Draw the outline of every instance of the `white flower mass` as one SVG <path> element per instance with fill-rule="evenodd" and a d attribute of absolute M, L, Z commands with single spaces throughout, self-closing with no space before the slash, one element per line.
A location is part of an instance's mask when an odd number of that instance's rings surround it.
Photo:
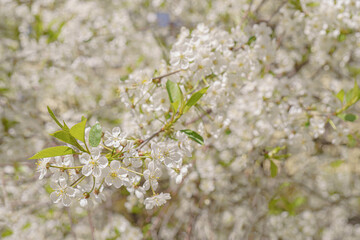
<path fill-rule="evenodd" d="M 199 0 L 188 1 L 142 0 L 70 0 L 66 1 L 44 0 L 0 0 L 0 239 L 176 239 L 353 240 L 360 239 L 360 172 L 359 168 L 360 124 L 360 0 Z"/>

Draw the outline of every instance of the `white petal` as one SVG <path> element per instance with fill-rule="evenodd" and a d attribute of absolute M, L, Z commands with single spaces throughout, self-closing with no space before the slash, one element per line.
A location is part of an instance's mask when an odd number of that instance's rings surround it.
<path fill-rule="evenodd" d="M 118 170 L 120 167 L 120 162 L 116 160 L 115 160 L 110 163 L 110 167 L 114 170 Z"/>
<path fill-rule="evenodd" d="M 118 148 L 120 145 L 120 141 L 114 141 L 113 147 Z"/>
<path fill-rule="evenodd" d="M 81 158 L 79 158 L 81 163 L 84 164 L 86 164 L 90 159 L 90 155 L 86 153 L 84 153 L 79 157 Z"/>
<path fill-rule="evenodd" d="M 121 180 L 117 177 L 114 179 L 114 185 L 116 188 L 120 188 L 123 184 Z"/>
<path fill-rule="evenodd" d="M 59 180 L 59 186 L 64 189 L 67 187 L 67 183 L 66 180 Z"/>
<path fill-rule="evenodd" d="M 100 168 L 105 168 L 108 164 L 108 159 L 106 157 L 102 156 L 103 157 L 100 157 L 98 161 L 99 163 Z"/>
<path fill-rule="evenodd" d="M 74 197 L 75 195 L 75 189 L 71 187 L 67 188 L 67 192 L 66 190 L 67 195 L 71 196 L 69 197 Z"/>
<path fill-rule="evenodd" d="M 101 152 L 99 148 L 94 148 L 96 149 L 91 150 L 91 155 L 96 158 L 98 158 Z"/>
<path fill-rule="evenodd" d="M 143 186 L 145 190 L 147 190 L 151 187 L 150 186 L 149 180 L 148 180 L 144 182 Z"/>
<path fill-rule="evenodd" d="M 156 190 L 158 186 L 158 182 L 156 180 L 152 180 L 151 183 L 151 185 L 154 191 Z"/>
<path fill-rule="evenodd" d="M 177 176 L 176 179 L 176 184 L 180 184 L 182 180 L 182 175 L 181 174 Z"/>
<path fill-rule="evenodd" d="M 135 190 L 135 194 L 137 198 L 143 198 L 144 194 L 141 192 L 137 190 Z"/>
<path fill-rule="evenodd" d="M 148 169 L 151 171 L 149 172 L 153 172 L 155 167 L 154 162 L 150 162 L 148 166 Z"/>
<path fill-rule="evenodd" d="M 91 166 L 90 165 L 87 165 L 83 166 L 82 170 L 82 174 L 86 176 L 89 176 L 92 172 L 93 170 Z"/>
<path fill-rule="evenodd" d="M 160 169 L 158 168 L 155 169 L 155 174 L 153 174 L 157 177 L 160 177 L 162 173 Z"/>
<path fill-rule="evenodd" d="M 56 190 L 60 188 L 57 182 L 51 181 L 50 183 L 50 187 L 54 190 Z"/>
<path fill-rule="evenodd" d="M 150 171 L 149 170 L 145 170 L 143 173 L 143 175 L 145 179 L 149 179 L 150 175 Z"/>
<path fill-rule="evenodd" d="M 92 171 L 93 176 L 97 178 L 101 176 L 101 169 L 98 167 L 94 167 L 93 172 Z"/>
<path fill-rule="evenodd" d="M 111 186 L 113 182 L 111 177 L 109 176 L 108 175 L 105 179 L 105 183 L 106 182 L 108 186 Z"/>
<path fill-rule="evenodd" d="M 50 196 L 51 200 L 55 203 L 58 203 L 59 202 L 61 198 L 57 191 L 55 191 L 51 193 Z"/>
<path fill-rule="evenodd" d="M 80 206 L 85 207 L 88 203 L 87 199 L 81 199 L 80 202 Z"/>
<path fill-rule="evenodd" d="M 114 137 L 115 137 L 119 136 L 120 132 L 121 131 L 119 127 L 115 127 L 114 129 L 113 127 L 112 133 Z"/>
<path fill-rule="evenodd" d="M 71 200 L 69 196 L 65 194 L 64 193 L 62 200 L 63 205 L 67 207 L 70 206 L 71 202 Z"/>
<path fill-rule="evenodd" d="M 113 145 L 113 140 L 112 139 L 108 139 L 105 141 L 105 145 L 109 147 Z"/>

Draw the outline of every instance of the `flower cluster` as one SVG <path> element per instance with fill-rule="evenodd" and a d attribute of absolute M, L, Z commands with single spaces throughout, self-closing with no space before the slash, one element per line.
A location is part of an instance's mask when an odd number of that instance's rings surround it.
<path fill-rule="evenodd" d="M 126 239 L 174 239 L 178 238 L 217 239 L 358 239 L 360 182 L 358 176 L 359 143 L 358 122 L 360 43 L 360 5 L 358 0 L 307 0 L 275 1 L 264 0 L 162 1 L 79 1 L 14 1 L 0 0 L 0 120 L 0 152 L 2 161 L 0 219 L 0 237 L 18 239 L 39 239 L 51 235 L 54 239 L 75 238 Z M 52 122 L 45 112 L 47 105 L 63 119 Z M 68 207 L 67 213 L 49 205 L 49 195 L 52 202 Z M 40 150 L 32 159 L 38 159 L 36 165 L 22 159 Z M 101 220 L 93 224 L 83 217 L 87 214 Z M 46 138 L 48 132 L 64 145 Z M 33 181 L 35 171 L 40 181 Z"/>

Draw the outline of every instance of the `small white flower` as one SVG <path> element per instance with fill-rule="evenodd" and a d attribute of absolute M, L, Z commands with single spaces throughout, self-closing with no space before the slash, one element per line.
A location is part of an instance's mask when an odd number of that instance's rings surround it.
<path fill-rule="evenodd" d="M 148 164 L 148 169 L 144 171 L 143 175 L 144 175 L 145 180 L 146 180 L 143 186 L 145 187 L 143 188 L 147 190 L 151 187 L 154 191 L 156 190 L 158 186 L 158 182 L 157 180 L 161 175 L 161 170 L 157 167 L 156 166 L 154 162 L 153 161 Z"/>
<path fill-rule="evenodd" d="M 194 60 L 194 54 L 192 50 L 188 48 L 184 45 L 182 45 L 176 50 L 172 50 L 170 53 L 170 64 L 174 67 L 179 67 L 184 70 L 188 68 L 190 64 L 190 62 Z"/>
<path fill-rule="evenodd" d="M 178 139 L 178 144 L 179 148 L 184 155 L 188 157 L 191 157 L 192 155 L 192 150 L 193 150 L 191 146 L 191 141 L 188 136 L 184 133 L 180 131 L 179 130 L 176 134 L 176 138 Z"/>
<path fill-rule="evenodd" d="M 170 194 L 168 193 L 160 193 L 159 195 L 155 195 L 151 197 L 146 198 L 144 202 L 146 210 L 147 209 L 151 209 L 155 206 L 160 206 L 165 204 L 166 202 L 166 200 L 170 200 L 171 198 Z"/>
<path fill-rule="evenodd" d="M 110 163 L 110 170 L 108 174 L 105 179 L 105 181 L 109 186 L 113 185 L 117 188 L 119 188 L 124 185 L 128 186 L 129 185 L 129 181 L 127 177 L 127 172 L 123 169 L 120 168 L 120 162 L 115 160 Z"/>
<path fill-rule="evenodd" d="M 39 159 L 36 164 L 37 166 L 37 172 L 41 172 L 40 173 L 39 179 L 43 179 L 47 172 L 47 164 L 53 159 L 51 158 L 42 158 L 44 159 Z"/>
<path fill-rule="evenodd" d="M 168 144 L 162 143 L 152 143 L 151 146 L 152 151 L 151 152 L 152 158 L 161 161 L 159 162 L 164 162 L 164 164 L 168 167 L 172 167 L 181 162 L 182 160 L 181 154 L 179 154 L 179 149 L 176 144 L 172 143 Z"/>
<path fill-rule="evenodd" d="M 74 188 L 70 187 L 68 187 L 66 181 L 64 180 L 60 180 L 57 182 L 51 182 L 50 185 L 54 192 L 52 192 L 50 196 L 51 200 L 55 203 L 58 203 L 61 199 L 64 206 L 70 206 L 71 202 L 71 198 L 72 198 L 75 196 L 76 192 Z"/>
<path fill-rule="evenodd" d="M 120 128 L 118 127 L 114 127 L 111 133 L 108 131 L 105 132 L 105 136 L 106 140 L 105 141 L 105 145 L 109 147 L 119 148 L 121 145 L 125 145 L 127 140 L 125 138 L 127 135 L 124 133 L 122 133 Z"/>
<path fill-rule="evenodd" d="M 124 158 L 123 162 L 125 165 L 126 166 L 130 166 L 136 168 L 137 168 L 141 167 L 143 163 L 139 156 L 138 152 L 134 146 L 134 142 L 132 140 L 131 142 L 129 141 L 125 149 L 126 149 L 126 152 L 124 154 Z"/>
<path fill-rule="evenodd" d="M 80 157 L 80 163 L 85 164 L 82 169 L 82 174 L 86 176 L 88 176 L 92 174 L 94 177 L 100 177 L 103 169 L 108 165 L 108 161 L 106 157 L 100 155 L 100 149 L 96 148 L 91 151 L 91 156 L 87 153 L 83 153 Z"/>
<path fill-rule="evenodd" d="M 176 184 L 180 184 L 184 176 L 187 175 L 188 171 L 188 168 L 192 166 L 191 164 L 190 164 L 182 166 L 180 169 L 170 169 L 170 174 L 171 178 L 175 178 L 175 180 Z"/>
<path fill-rule="evenodd" d="M 55 163 L 53 164 L 54 166 L 63 167 L 68 167 L 73 165 L 73 157 L 72 155 L 68 155 L 66 156 L 59 156 L 55 157 Z M 50 168 L 51 172 L 53 173 L 52 177 L 54 181 L 61 180 L 67 180 L 68 178 L 68 176 L 65 171 L 59 168 Z"/>

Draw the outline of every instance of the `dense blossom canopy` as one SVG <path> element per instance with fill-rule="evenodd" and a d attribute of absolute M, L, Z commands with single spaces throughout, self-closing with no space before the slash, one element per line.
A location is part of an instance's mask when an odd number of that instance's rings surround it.
<path fill-rule="evenodd" d="M 109 239 L 360 239 L 360 192 L 358 112 L 360 69 L 360 2 L 356 0 L 196 0 L 192 1 L 102 0 L 92 1 L 76 0 L 62 1 L 48 0 L 20 1 L 0 0 L 0 142 L 1 170 L 0 238 L 13 239 Z"/>

